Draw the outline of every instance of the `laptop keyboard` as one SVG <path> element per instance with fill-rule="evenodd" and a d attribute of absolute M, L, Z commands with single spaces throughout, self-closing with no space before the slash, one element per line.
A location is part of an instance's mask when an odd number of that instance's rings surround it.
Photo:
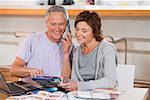
<path fill-rule="evenodd" d="M 14 92 L 24 92 L 25 90 L 19 87 L 12 83 L 9 83 L 8 85 L 11 91 Z"/>

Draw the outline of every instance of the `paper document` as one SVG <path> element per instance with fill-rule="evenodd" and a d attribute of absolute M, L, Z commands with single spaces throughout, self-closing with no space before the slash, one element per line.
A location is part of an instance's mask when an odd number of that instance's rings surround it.
<path fill-rule="evenodd" d="M 7 100 L 63 100 L 63 97 L 67 95 L 66 94 L 62 92 L 56 92 L 52 93 L 44 91 L 40 91 L 36 94 L 27 95 L 17 96 L 12 96 L 6 99 Z"/>
<path fill-rule="evenodd" d="M 78 98 L 91 99 L 111 99 L 110 95 L 108 95 L 110 94 L 106 92 L 102 92 L 88 91 L 76 91 L 78 92 L 74 93 L 74 97 Z"/>

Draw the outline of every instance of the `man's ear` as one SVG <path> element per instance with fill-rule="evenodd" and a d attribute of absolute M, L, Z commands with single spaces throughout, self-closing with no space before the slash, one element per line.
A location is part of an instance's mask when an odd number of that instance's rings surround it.
<path fill-rule="evenodd" d="M 48 19 L 46 19 L 46 25 L 48 23 Z"/>
<path fill-rule="evenodd" d="M 45 23 L 47 28 L 48 26 L 48 18 L 44 19 L 46 20 Z"/>
<path fill-rule="evenodd" d="M 48 22 L 48 17 L 49 16 L 45 17 L 46 25 Z"/>

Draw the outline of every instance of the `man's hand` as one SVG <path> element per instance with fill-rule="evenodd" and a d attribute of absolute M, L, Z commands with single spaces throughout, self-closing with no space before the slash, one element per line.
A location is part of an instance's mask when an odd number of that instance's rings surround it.
<path fill-rule="evenodd" d="M 32 68 L 28 68 L 28 72 L 29 72 L 31 77 L 36 77 L 38 75 L 42 75 L 43 74 L 43 70 Z"/>

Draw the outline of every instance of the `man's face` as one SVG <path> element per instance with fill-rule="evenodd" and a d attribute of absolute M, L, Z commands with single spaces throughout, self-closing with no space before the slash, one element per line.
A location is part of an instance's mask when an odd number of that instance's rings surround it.
<path fill-rule="evenodd" d="M 58 42 L 61 38 L 66 28 L 66 18 L 63 12 L 54 12 L 50 13 L 50 14 L 48 18 L 47 17 L 47 22 L 46 22 L 48 30 L 48 37 L 54 42 Z"/>

